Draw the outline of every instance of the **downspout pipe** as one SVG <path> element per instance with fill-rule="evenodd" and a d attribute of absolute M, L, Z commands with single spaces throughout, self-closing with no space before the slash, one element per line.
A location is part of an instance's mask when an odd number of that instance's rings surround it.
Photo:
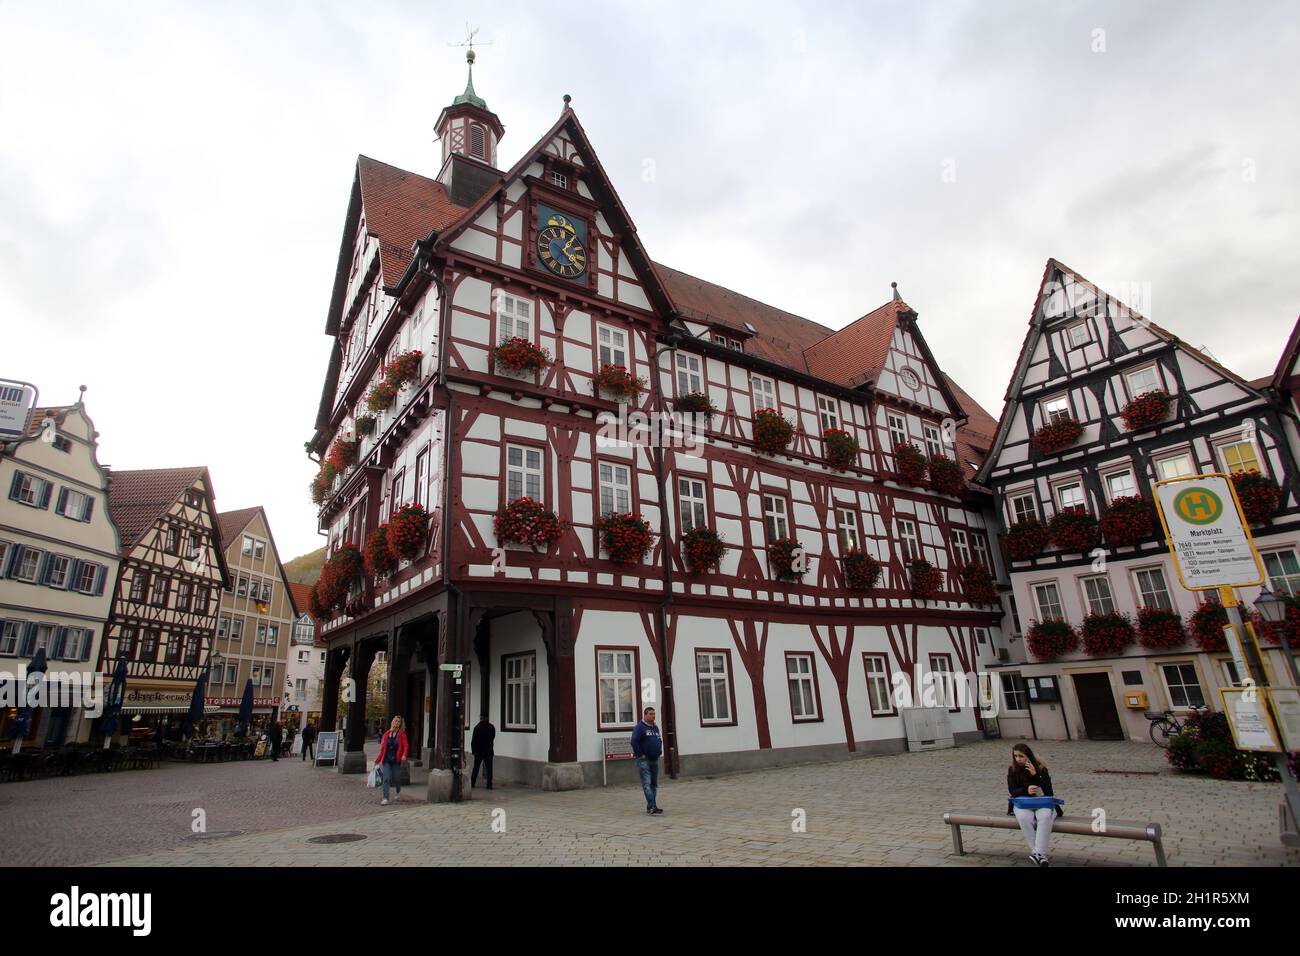
<path fill-rule="evenodd" d="M 676 728 L 675 700 L 667 644 L 667 615 L 669 606 L 673 603 L 673 581 L 671 557 L 668 545 L 669 537 L 669 509 L 664 462 L 664 424 L 666 408 L 660 380 L 659 356 L 665 352 L 675 352 L 681 342 L 681 334 L 674 331 L 655 350 L 652 360 L 652 385 L 659 426 L 654 433 L 654 464 L 658 493 L 663 596 L 656 610 L 655 623 L 660 649 L 660 682 L 663 689 L 662 711 L 668 774 L 673 779 L 678 778 L 680 758 Z"/>

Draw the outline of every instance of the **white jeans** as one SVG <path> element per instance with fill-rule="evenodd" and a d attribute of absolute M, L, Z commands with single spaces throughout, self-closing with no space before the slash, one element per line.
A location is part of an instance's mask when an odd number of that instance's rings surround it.
<path fill-rule="evenodd" d="M 1036 810 L 1013 808 L 1015 815 L 1024 834 L 1030 851 L 1048 857 L 1048 847 L 1052 828 L 1056 814 L 1054 808 L 1040 808 Z"/>

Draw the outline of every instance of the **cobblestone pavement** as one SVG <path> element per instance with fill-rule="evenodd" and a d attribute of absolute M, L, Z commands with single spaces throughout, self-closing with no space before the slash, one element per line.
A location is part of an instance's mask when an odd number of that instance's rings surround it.
<path fill-rule="evenodd" d="M 941 813 L 949 808 L 1003 813 L 1008 741 L 979 743 L 945 751 L 875 757 L 707 778 L 662 781 L 663 817 L 647 817 L 638 788 L 626 786 L 557 793 L 511 788 L 474 791 L 474 800 L 460 805 L 428 805 L 416 798 L 383 808 L 355 775 L 345 777 L 290 761 L 196 766 L 0 786 L 0 827 L 8 864 L 107 862 L 130 865 L 893 865 L 1030 866 L 1019 831 L 965 830 L 967 856 L 955 857 Z M 1160 821 L 1171 865 L 1300 865 L 1300 851 L 1281 848 L 1276 830 L 1280 785 L 1224 782 L 1173 773 L 1154 746 L 1137 743 L 1040 743 L 1069 813 L 1085 815 L 1102 806 L 1110 818 Z M 1054 865 L 1153 866 L 1155 857 L 1149 844 L 1058 834 L 1052 841 Z M 205 805 L 209 831 L 244 830 L 246 835 L 189 839 L 190 811 Z M 309 837 L 337 833 L 363 834 L 364 841 L 331 845 L 308 844 Z M 792 832 L 793 810 L 806 811 L 807 832 Z"/>

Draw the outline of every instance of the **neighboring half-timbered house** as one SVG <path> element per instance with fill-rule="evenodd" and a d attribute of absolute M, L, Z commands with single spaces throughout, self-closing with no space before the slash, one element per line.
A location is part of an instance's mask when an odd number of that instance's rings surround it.
<path fill-rule="evenodd" d="M 1014 591 L 1013 662 L 1003 668 L 1002 733 L 1053 738 L 1147 739 L 1149 726 L 1143 711 L 1219 705 L 1217 689 L 1239 681 L 1229 654 L 1182 626 L 1197 612 L 1202 598 L 1181 586 L 1152 507 L 1152 485 L 1160 479 L 1213 472 L 1258 472 L 1257 486 L 1277 486 L 1277 508 L 1252 526 L 1273 589 L 1293 596 L 1300 588 L 1300 506 L 1292 409 L 1266 392 L 1267 380 L 1252 384 L 1058 262 L 1048 261 L 992 449 L 978 479 L 996 491 Z M 1094 614 L 1095 641 L 1082 634 L 1076 650 L 1063 649 L 1038 623 L 1061 619 L 1079 629 Z M 1290 674 L 1290 663 L 1276 641 L 1264 643 L 1275 673 Z M 1101 626 L 1113 614 L 1128 615 L 1136 625 L 1133 633 Z M 1037 686 L 1040 677 L 1055 677 L 1057 690 Z"/>
<path fill-rule="evenodd" d="M 342 769 L 360 768 L 366 673 L 377 652 L 386 652 L 392 711 L 406 714 L 423 759 L 433 759 L 430 798 L 442 797 L 457 733 L 484 713 L 496 724 L 497 774 L 560 789 L 600 779 L 603 740 L 626 737 L 645 704 L 659 708 L 670 769 L 691 772 L 905 748 L 905 720 L 891 693 L 896 675 L 939 682 L 936 700 L 960 740 L 981 732 L 974 704 L 957 700 L 949 676 L 970 673 L 999 654 L 1001 606 L 968 600 L 958 567 L 983 564 L 996 579 L 989 495 L 970 484 L 996 423 L 945 377 L 921 334 L 916 314 L 898 295 L 838 331 L 651 261 L 568 100 L 557 122 L 508 169 L 496 167 L 503 126 L 470 87 L 438 118 L 442 171 L 434 180 L 363 157 L 358 159 L 326 329 L 335 341 L 310 451 L 325 463 L 315 488 L 333 567 L 347 579 L 327 589 L 325 728 L 333 725 L 341 680 L 354 688 Z M 904 442 L 954 462 L 949 494 L 902 479 L 894 451 Z M 497 523 L 525 497 L 556 517 L 555 535 L 544 547 L 511 542 Z M 383 554 L 378 529 L 410 526 L 411 503 L 429 513 L 427 538 L 404 558 Z M 683 541 L 691 534 L 722 539 L 717 568 L 692 570 Z M 643 554 L 602 525 L 624 514 L 646 522 L 651 538 Z M 655 425 L 702 396 L 716 409 L 664 436 Z M 850 587 L 845 564 L 850 551 L 880 564 L 879 576 L 866 587 Z M 439 664 L 464 663 L 465 714 L 449 705 L 456 679 Z M 914 559 L 933 565 L 932 595 L 913 595 Z M 838 461 L 826 432 L 843 431 L 851 450 Z M 764 445 L 780 417 L 789 426 L 789 442 Z M 788 577 L 769 546 L 785 547 L 795 560 Z M 377 559 L 360 575 L 350 544 Z"/>
<path fill-rule="evenodd" d="M 230 581 L 217 524 L 211 480 L 206 467 L 112 471 L 108 504 L 121 535 L 122 559 L 108 631 L 100 656 L 100 670 L 110 679 L 120 658 L 128 660 L 128 678 L 122 713 L 142 716 L 140 721 L 127 720 L 125 727 L 164 724 L 176 729 L 189 709 L 195 682 L 209 662 L 221 591 Z"/>

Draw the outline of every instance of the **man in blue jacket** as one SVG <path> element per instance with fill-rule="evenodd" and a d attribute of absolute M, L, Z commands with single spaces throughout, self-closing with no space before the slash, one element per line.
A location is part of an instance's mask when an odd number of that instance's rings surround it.
<path fill-rule="evenodd" d="M 632 752 L 635 758 L 647 804 L 647 814 L 662 814 L 663 810 L 657 806 L 657 792 L 659 769 L 659 759 L 662 753 L 662 743 L 659 730 L 655 723 L 656 713 L 654 707 L 645 707 L 643 714 L 643 719 L 637 724 L 632 733 L 630 742 Z"/>

